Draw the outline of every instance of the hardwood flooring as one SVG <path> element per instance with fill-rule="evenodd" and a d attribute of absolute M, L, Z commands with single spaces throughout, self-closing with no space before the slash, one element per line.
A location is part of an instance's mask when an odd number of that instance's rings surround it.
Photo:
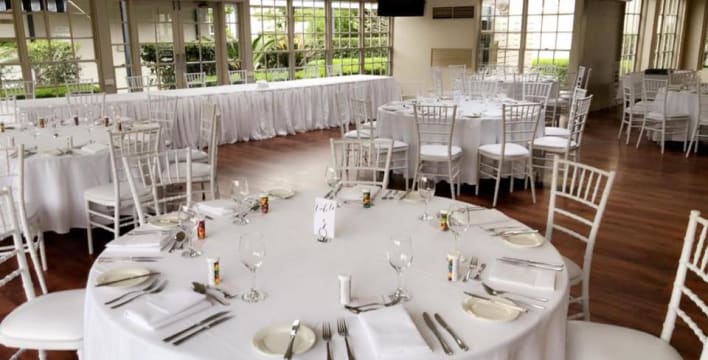
<path fill-rule="evenodd" d="M 684 157 L 680 144 L 671 144 L 663 156 L 655 143 L 644 142 L 638 150 L 615 139 L 618 123 L 615 112 L 605 111 L 592 114 L 586 129 L 580 161 L 597 167 L 617 171 L 617 177 L 599 233 L 593 259 L 591 281 L 591 312 L 594 321 L 626 326 L 656 335 L 660 333 L 670 294 L 690 209 L 703 210 L 708 216 L 708 145 L 696 156 Z M 325 130 L 267 140 L 222 146 L 219 150 L 219 172 L 222 194 L 229 194 L 228 179 L 237 176 L 247 176 L 253 187 L 265 187 L 287 182 L 296 187 L 323 181 L 325 164 L 329 161 L 328 138 L 338 135 L 338 130 Z M 94 257 L 87 255 L 85 231 L 77 229 L 66 235 L 48 234 L 46 242 L 50 268 L 46 275 L 50 291 L 83 287 Z M 511 195 L 502 183 L 498 209 L 536 228 L 545 229 L 548 194 L 542 187 L 537 188 L 537 203 L 532 205 L 530 193 L 519 187 Z M 679 321 L 672 343 L 686 359 L 698 359 L 701 347 L 697 339 L 685 325 Z M 11 309 L 25 301 L 18 281 L 0 290 L 0 316 L 4 317 Z M 474 187 L 464 186 L 461 200 L 486 206 L 491 206 L 493 186 L 492 181 L 483 181 L 479 198 L 474 195 Z M 582 257 L 581 248 L 572 242 L 560 239 L 553 241 L 562 253 L 579 261 Z M 704 299 L 708 298 L 708 288 L 694 278 L 688 282 Z M 72 359 L 75 355 L 65 352 L 49 353 L 49 359 Z M 107 236 L 96 240 L 97 253 L 101 252 Z M 438 188 L 438 194 L 448 196 L 449 188 L 442 183 Z M 8 358 L 12 351 L 0 347 L 0 358 Z M 699 316 L 701 329 L 708 329 L 705 316 Z M 21 358 L 33 359 L 35 355 L 30 352 Z"/>

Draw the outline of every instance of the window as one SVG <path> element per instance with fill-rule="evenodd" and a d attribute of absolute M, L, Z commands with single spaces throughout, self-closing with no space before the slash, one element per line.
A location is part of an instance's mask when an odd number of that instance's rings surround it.
<path fill-rule="evenodd" d="M 656 34 L 654 52 L 654 67 L 659 68 L 673 68 L 677 66 L 678 58 L 678 51 L 680 44 L 680 37 L 683 24 L 683 14 L 685 10 L 685 0 L 662 0 L 656 28 Z"/>
<path fill-rule="evenodd" d="M 325 35 L 326 22 L 325 19 L 325 4 L 323 0 L 293 0 L 293 28 L 294 30 L 292 47 L 295 53 L 295 78 L 301 78 L 303 72 L 299 70 L 308 65 L 317 65 L 320 69 L 320 74 L 324 74 L 326 40 Z"/>
<path fill-rule="evenodd" d="M 528 9 L 526 35 L 526 51 L 524 57 L 524 67 L 528 68 L 537 65 L 554 64 L 566 69 L 568 65 L 572 43 L 574 10 L 575 1 L 559 0 L 528 0 Z"/>
<path fill-rule="evenodd" d="M 241 70 L 242 66 L 240 58 L 240 51 L 239 38 L 240 32 L 238 20 L 239 18 L 238 6 L 235 4 L 225 4 L 225 27 L 227 48 L 226 53 L 229 70 Z"/>
<path fill-rule="evenodd" d="M 344 75 L 359 73 L 359 65 L 360 43 L 361 37 L 360 32 L 361 28 L 360 19 L 360 3 L 353 1 L 332 1 L 333 28 L 332 41 L 332 60 L 333 64 L 341 64 Z"/>
<path fill-rule="evenodd" d="M 213 35 L 214 11 L 212 7 L 183 7 L 181 12 L 186 61 L 186 73 L 205 73 L 207 86 L 218 85 L 216 69 L 216 43 Z"/>
<path fill-rule="evenodd" d="M 634 71 L 637 55 L 638 47 L 642 5 L 642 0 L 634 0 L 625 4 L 625 11 L 623 33 L 622 47 L 620 67 L 620 74 L 626 74 Z"/>
<path fill-rule="evenodd" d="M 380 75 L 385 75 L 390 73 L 391 63 L 390 52 L 391 54 L 390 27 L 391 27 L 390 18 L 377 16 L 377 3 L 364 2 L 364 47 L 363 51 L 364 63 L 363 73 L 367 74 Z"/>
<path fill-rule="evenodd" d="M 256 79 L 263 79 L 267 77 L 266 70 L 277 68 L 289 67 L 288 20 L 287 0 L 254 0 L 250 2 L 251 26 L 251 38 L 253 50 L 253 68 L 256 74 Z"/>
<path fill-rule="evenodd" d="M 176 83 L 173 28 L 172 19 L 173 11 L 170 3 L 150 3 L 132 2 L 132 17 L 131 21 L 137 23 L 137 30 L 141 72 L 143 76 L 150 76 L 154 77 L 159 88 L 163 89 L 176 88 Z"/>
<path fill-rule="evenodd" d="M 128 88 L 127 77 L 136 75 L 134 71 L 130 45 L 129 32 L 129 26 L 127 14 L 127 4 L 126 0 L 115 0 L 110 2 L 108 11 L 109 25 L 111 36 L 111 42 L 114 71 L 115 73 L 116 88 L 120 91 Z"/>
<path fill-rule="evenodd" d="M 522 31 L 523 9 L 523 0 L 483 0 L 482 6 L 481 25 L 481 33 L 478 64 L 483 65 L 519 66 Z"/>
<path fill-rule="evenodd" d="M 17 46 L 17 41 L 15 33 L 12 11 L 7 12 L 0 12 L 0 75 L 3 80 L 22 80 L 23 78 Z"/>

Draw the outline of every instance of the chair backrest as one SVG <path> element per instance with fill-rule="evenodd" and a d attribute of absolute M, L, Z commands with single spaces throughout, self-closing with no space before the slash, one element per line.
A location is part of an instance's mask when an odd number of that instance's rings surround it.
<path fill-rule="evenodd" d="M 467 67 L 463 64 L 458 65 L 448 65 L 447 69 L 448 69 L 449 78 L 452 84 L 453 84 L 452 88 L 455 89 L 455 84 L 458 84 L 459 90 L 463 90 L 464 83 L 465 79 L 465 75 Z"/>
<path fill-rule="evenodd" d="M 34 299 L 36 295 L 34 290 L 24 249 L 21 224 L 16 212 L 15 205 L 15 200 L 13 196 L 13 191 L 7 187 L 0 188 L 0 238 L 4 239 L 12 237 L 14 248 L 11 250 L 3 253 L 0 257 L 0 265 L 16 257 L 18 267 L 0 279 L 0 288 L 18 277 L 20 277 L 25 295 L 27 301 Z M 7 269 L 7 264 L 2 266 Z"/>
<path fill-rule="evenodd" d="M 568 144 L 569 148 L 573 142 L 578 147 L 581 145 L 582 137 L 589 113 L 593 95 L 585 97 L 575 97 L 572 101 L 569 116 L 569 121 L 568 128 L 570 132 Z"/>
<path fill-rule="evenodd" d="M 197 145 L 198 149 L 210 148 L 212 144 L 214 128 L 215 126 L 217 114 L 217 106 L 212 99 L 207 98 L 200 103 L 200 127 Z"/>
<path fill-rule="evenodd" d="M 378 186 L 384 189 L 388 187 L 391 156 L 393 141 L 386 143 L 381 143 L 375 146 L 373 141 L 352 139 L 330 139 L 332 165 L 339 175 L 343 185 L 359 185 Z"/>
<path fill-rule="evenodd" d="M 185 73 L 184 75 L 185 79 L 185 83 L 188 88 L 201 87 L 205 87 L 206 85 L 206 74 L 203 72 L 196 72 L 194 73 Z"/>
<path fill-rule="evenodd" d="M 8 96 L 4 97 L 0 97 L 0 122 L 14 122 L 18 120 L 18 113 L 17 104 L 15 96 Z"/>
<path fill-rule="evenodd" d="M 507 144 L 515 144 L 527 147 L 532 148 L 532 141 L 536 136 L 537 128 L 541 118 L 542 108 L 540 103 L 523 103 L 521 104 L 502 104 L 501 138 L 500 139 L 502 144 L 501 155 L 504 156 Z"/>
<path fill-rule="evenodd" d="M 309 64 L 303 67 L 303 73 L 302 78 L 306 79 L 319 78 L 320 76 L 320 66 L 316 64 Z"/>
<path fill-rule="evenodd" d="M 553 165 L 551 192 L 549 202 L 545 237 L 550 243 L 554 229 L 586 244 L 582 268 L 584 284 L 588 287 L 591 262 L 595 242 L 600 225 L 614 181 L 615 171 L 607 171 L 569 160 L 564 160 L 555 155 Z"/>
<path fill-rule="evenodd" d="M 704 94 L 701 88 L 702 85 L 699 77 L 696 80 L 696 114 L 698 114 L 698 119 L 693 127 L 697 127 L 701 125 L 705 126 L 708 125 L 708 94 Z M 693 132 L 690 133 L 693 134 Z"/>
<path fill-rule="evenodd" d="M 345 92 L 340 90 L 336 92 L 335 96 L 337 112 L 336 113 L 339 122 L 340 128 L 342 139 L 349 130 L 349 126 L 351 122 L 349 100 L 348 96 Z"/>
<path fill-rule="evenodd" d="M 428 105 L 416 104 L 414 108 L 414 113 L 416 125 L 416 139 L 419 152 L 423 144 L 435 144 L 445 146 L 447 151 L 446 155 L 451 157 L 451 150 L 456 122 L 457 109 L 457 105 Z"/>
<path fill-rule="evenodd" d="M 326 74 L 326 76 L 330 77 L 337 76 L 343 76 L 343 68 L 341 63 L 333 63 L 335 64 L 327 65 L 325 66 Z"/>
<path fill-rule="evenodd" d="M 522 85 L 522 100 L 541 104 L 544 109 L 546 107 L 550 93 L 553 83 L 549 82 L 524 82 Z"/>
<path fill-rule="evenodd" d="M 115 200 L 116 203 L 119 203 L 120 186 L 121 182 L 125 182 L 128 177 L 126 173 L 121 160 L 124 156 L 145 154 L 150 153 L 157 153 L 160 148 L 159 140 L 160 142 L 161 126 L 156 124 L 153 126 L 144 126 L 136 130 L 122 131 L 110 131 L 109 136 L 109 142 L 110 158 Z"/>
<path fill-rule="evenodd" d="M 274 82 L 281 81 L 286 81 L 290 80 L 290 76 L 289 69 L 287 68 L 274 68 L 268 70 L 268 74 L 270 75 L 270 81 Z"/>
<path fill-rule="evenodd" d="M 519 83 L 524 83 L 528 82 L 535 83 L 539 81 L 540 81 L 540 76 L 541 74 L 537 72 L 524 72 L 526 73 L 518 74 L 514 74 L 514 82 Z"/>
<path fill-rule="evenodd" d="M 635 84 L 629 79 L 625 77 L 622 82 L 622 89 L 623 107 L 623 111 L 625 111 L 629 108 L 635 104 L 635 102 L 638 98 Z"/>
<path fill-rule="evenodd" d="M 420 96 L 425 96 L 425 86 L 424 82 L 418 81 L 412 81 L 408 82 L 398 82 L 401 90 L 401 100 L 415 99 Z"/>
<path fill-rule="evenodd" d="M 230 84 L 247 84 L 248 82 L 247 70 L 231 70 L 227 73 L 229 74 L 229 80 Z"/>
<path fill-rule="evenodd" d="M 369 115 L 369 101 L 358 97 L 353 97 L 350 99 L 351 111 L 351 122 L 354 123 L 357 134 L 360 139 L 365 129 L 373 129 L 373 123 L 371 118 Z M 367 136 L 363 138 L 371 138 L 371 136 Z"/>
<path fill-rule="evenodd" d="M 699 360 L 708 360 L 708 340 L 705 333 L 698 324 L 705 326 L 708 315 L 708 307 L 706 303 L 706 293 L 699 290 L 704 289 L 708 279 L 708 243 L 707 239 L 708 229 L 708 219 L 702 217 L 699 210 L 691 210 L 690 216 L 679 261 L 673 288 L 661 334 L 661 338 L 667 342 L 670 342 L 675 326 L 677 317 L 683 320 L 699 339 L 703 346 Z M 693 320 L 687 311 L 681 308 L 682 296 L 694 304 L 689 307 L 700 309 L 705 317 L 700 321 Z M 692 290 L 686 282 L 686 275 L 692 273 L 694 277 L 703 281 L 703 287 L 697 286 Z"/>
<path fill-rule="evenodd" d="M 499 82 L 495 80 L 481 80 L 467 79 L 465 89 L 465 95 L 473 97 L 486 97 L 493 96 L 497 93 L 498 87 Z"/>
<path fill-rule="evenodd" d="M 669 81 L 665 79 L 661 79 L 645 77 L 642 80 L 642 101 L 648 106 L 645 106 L 645 111 L 651 111 L 663 113 L 666 108 L 667 95 L 669 90 L 668 85 L 669 85 Z"/>
<path fill-rule="evenodd" d="M 678 70 L 670 72 L 668 77 L 669 85 L 680 86 L 689 85 L 693 85 L 697 77 L 698 77 L 696 72 L 691 70 Z"/>
<path fill-rule="evenodd" d="M 539 64 L 532 66 L 531 70 L 533 71 L 531 72 L 536 72 L 542 74 L 542 75 L 557 76 L 559 68 L 558 65 L 552 64 Z"/>
<path fill-rule="evenodd" d="M 582 88 L 587 90 L 590 78 L 591 78 L 592 70 L 593 69 L 588 67 L 586 69 L 583 81 Z"/>
<path fill-rule="evenodd" d="M 105 102 L 105 93 L 99 93 L 95 94 L 91 93 L 68 93 L 66 97 L 69 105 L 69 111 L 72 116 L 78 116 L 81 118 L 85 118 L 89 120 L 96 120 L 106 115 Z"/>
<path fill-rule="evenodd" d="M 121 160 L 126 173 L 129 186 L 141 226 L 145 225 L 149 209 L 153 210 L 156 216 L 185 204 L 190 207 L 192 198 L 192 171 L 191 148 L 175 150 L 169 150 L 162 152 L 156 152 L 123 156 Z M 145 200 L 146 189 L 150 192 L 152 198 L 149 202 Z M 181 191 L 175 188 L 184 186 L 185 191 Z M 179 161 L 184 158 L 184 162 Z"/>
<path fill-rule="evenodd" d="M 66 92 L 68 94 L 93 94 L 95 90 L 95 83 L 93 79 L 89 78 L 81 79 L 65 82 Z"/>
<path fill-rule="evenodd" d="M 130 92 L 135 92 L 148 91 L 153 84 L 153 78 L 150 76 L 137 75 L 135 76 L 126 76 L 126 79 L 128 86 Z"/>
<path fill-rule="evenodd" d="M 149 115 L 148 122 L 158 123 L 162 128 L 161 136 L 166 140 L 171 141 L 175 138 L 173 133 L 176 120 L 178 97 L 161 95 L 153 95 L 149 97 L 148 109 Z"/>
<path fill-rule="evenodd" d="M 3 96 L 7 97 L 12 96 L 19 97 L 23 97 L 26 99 L 30 99 L 35 97 L 35 81 L 13 80 L 3 80 L 2 83 Z"/>
<path fill-rule="evenodd" d="M 577 87 L 583 88 L 585 73 L 586 73 L 586 69 L 583 65 L 579 66 L 575 77 L 575 81 L 573 85 L 573 88 L 579 88 Z"/>
<path fill-rule="evenodd" d="M 433 92 L 437 95 L 442 95 L 443 89 L 443 77 L 442 70 L 440 67 L 434 66 L 435 67 L 431 67 L 431 72 L 432 88 Z"/>

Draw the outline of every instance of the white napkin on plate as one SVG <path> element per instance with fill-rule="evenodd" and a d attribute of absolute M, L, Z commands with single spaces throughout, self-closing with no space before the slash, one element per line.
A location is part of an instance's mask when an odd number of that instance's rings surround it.
<path fill-rule="evenodd" d="M 115 250 L 143 251 L 152 252 L 159 252 L 170 238 L 169 234 L 168 234 L 157 231 L 155 233 L 135 234 L 126 234 L 110 242 L 106 245 L 106 249 Z"/>
<path fill-rule="evenodd" d="M 496 260 L 491 267 L 489 274 L 489 280 L 496 283 L 515 286 L 532 289 L 541 290 L 555 290 L 555 286 L 556 272 L 551 270 L 513 265 Z"/>
<path fill-rule="evenodd" d="M 81 150 L 85 152 L 90 154 L 94 154 L 102 151 L 108 149 L 108 148 L 105 144 L 95 143 L 91 143 L 93 144 L 88 144 L 82 147 Z"/>
<path fill-rule="evenodd" d="M 235 201 L 228 199 L 219 199 L 215 200 L 201 202 L 197 204 L 197 211 L 205 215 L 217 217 L 226 216 L 234 214 L 236 209 L 238 205 Z"/>
<path fill-rule="evenodd" d="M 371 344 L 376 359 L 386 360 L 401 359 L 409 359 L 410 357 L 423 355 L 431 353 L 430 349 L 405 309 L 402 305 L 397 305 L 379 310 L 363 313 L 358 316 L 364 330 Z"/>
<path fill-rule="evenodd" d="M 344 201 L 361 201 L 363 196 L 363 191 L 369 189 L 372 202 L 380 190 L 380 187 L 376 186 L 362 185 L 356 185 L 352 187 L 343 187 L 337 195 L 337 198 Z"/>
<path fill-rule="evenodd" d="M 132 308 L 124 310 L 124 316 L 130 321 L 141 327 L 150 330 L 155 330 L 192 315 L 209 308 L 211 304 L 203 294 L 199 294 L 189 289 L 179 289 L 166 290 L 156 294 L 148 295 L 145 302 L 136 302 Z"/>

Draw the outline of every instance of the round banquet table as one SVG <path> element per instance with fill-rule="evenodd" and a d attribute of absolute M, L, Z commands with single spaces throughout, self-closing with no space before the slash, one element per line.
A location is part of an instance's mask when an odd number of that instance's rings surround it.
<path fill-rule="evenodd" d="M 477 185 L 478 161 L 477 151 L 480 145 L 499 143 L 501 139 L 502 102 L 512 103 L 516 102 L 510 99 L 472 100 L 467 99 L 459 104 L 457 113 L 453 139 L 453 144 L 461 147 L 463 151 L 461 163 L 461 182 L 471 185 Z M 405 142 L 409 145 L 408 157 L 409 171 L 409 177 L 413 178 L 418 152 L 415 119 L 412 105 L 399 102 L 393 102 L 388 104 L 380 106 L 377 113 L 377 137 L 388 138 Z M 543 136 L 544 126 L 540 123 L 536 132 L 536 137 Z M 448 172 L 444 163 L 437 173 L 444 174 Z M 545 118 L 542 113 L 541 119 Z M 519 173 L 524 173 L 520 169 Z"/>
<path fill-rule="evenodd" d="M 672 90 L 668 91 L 668 97 L 667 102 L 668 110 L 668 114 L 688 114 L 690 119 L 689 128 L 689 140 L 696 123 L 700 120 L 700 114 L 698 113 L 697 102 L 698 97 L 695 89 L 693 90 Z M 684 141 L 684 137 L 679 134 L 676 134 L 667 136 L 667 140 L 674 141 Z M 666 91 L 662 89 L 659 92 L 655 101 L 660 103 L 659 109 L 663 106 L 662 101 Z M 708 94 L 703 93 L 700 95 L 703 99 L 703 104 L 707 103 Z M 660 137 L 654 132 L 654 140 L 659 141 Z"/>
<path fill-rule="evenodd" d="M 391 235 L 402 232 L 411 233 L 415 257 L 404 277 L 413 299 L 403 305 L 432 350 L 428 355 L 413 359 L 564 359 L 568 282 L 566 270 L 557 273 L 555 290 L 524 289 L 526 293 L 550 298 L 545 310 L 532 310 L 509 323 L 492 323 L 469 317 L 461 307 L 465 290 L 484 294 L 479 281 L 449 283 L 446 279 L 446 254 L 453 249 L 452 235 L 438 230 L 435 223 L 417 220 L 423 209 L 422 203 L 377 199 L 370 210 L 350 203 L 337 209 L 336 238 L 330 243 L 318 243 L 311 234 L 314 198 L 326 192 L 322 189 L 317 191 L 302 191 L 289 200 L 272 199 L 269 214 L 251 213 L 249 226 L 233 225 L 228 217 L 206 221 L 207 239 L 199 243 L 205 255 L 197 258 L 183 258 L 178 252 L 160 254 L 161 260 L 150 263 L 95 263 L 89 274 L 85 305 L 84 354 L 85 359 L 267 359 L 251 346 L 252 336 L 260 329 L 275 324 L 290 324 L 295 318 L 316 331 L 318 339 L 311 351 L 295 356 L 296 359 L 325 359 L 325 345 L 320 336 L 321 322 L 328 321 L 333 325 L 337 318 L 346 318 L 350 329 L 350 343 L 357 359 L 375 359 L 369 341 L 356 317 L 339 304 L 338 274 L 352 274 L 352 292 L 354 299 L 389 294 L 395 287 L 396 277 L 386 258 L 385 249 Z M 253 231 L 263 232 L 267 247 L 264 263 L 258 271 L 258 287 L 268 293 L 265 301 L 253 304 L 234 299 L 229 306 L 215 305 L 208 310 L 153 331 L 142 328 L 127 319 L 123 311 L 146 301 L 145 296 L 122 308 L 111 309 L 102 304 L 126 290 L 94 286 L 98 275 L 112 268 L 142 266 L 161 272 L 171 288 L 189 288 L 192 281 L 207 282 L 207 257 L 220 257 L 222 285 L 238 293 L 245 291 L 250 283 L 250 275 L 239 260 L 237 252 L 239 235 Z M 463 235 L 462 252 L 492 266 L 498 256 L 513 256 L 558 263 L 563 260 L 550 243 L 531 249 L 510 248 L 476 225 Z M 423 322 L 422 311 L 439 312 L 470 346 L 468 353 L 454 347 L 455 355 L 447 357 Z M 203 333 L 178 347 L 160 340 L 224 308 L 233 311 L 235 318 Z M 472 211 L 475 224 L 513 221 L 497 210 Z M 335 333 L 332 344 L 335 359 L 347 358 L 343 339 Z M 431 211 L 446 208 L 452 203 L 450 199 L 434 198 L 430 205 Z M 112 250 L 106 250 L 100 257 L 110 255 Z"/>
<path fill-rule="evenodd" d="M 523 82 L 516 79 L 515 75 L 511 74 L 506 75 L 495 75 L 487 76 L 483 79 L 486 81 L 496 81 L 500 84 L 498 85 L 499 91 L 506 93 L 507 96 L 514 99 L 522 99 L 523 95 Z M 541 75 L 539 79 L 540 82 L 545 82 L 552 83 L 551 90 L 549 94 L 549 99 L 554 99 L 559 97 L 559 82 L 555 76 Z"/>

